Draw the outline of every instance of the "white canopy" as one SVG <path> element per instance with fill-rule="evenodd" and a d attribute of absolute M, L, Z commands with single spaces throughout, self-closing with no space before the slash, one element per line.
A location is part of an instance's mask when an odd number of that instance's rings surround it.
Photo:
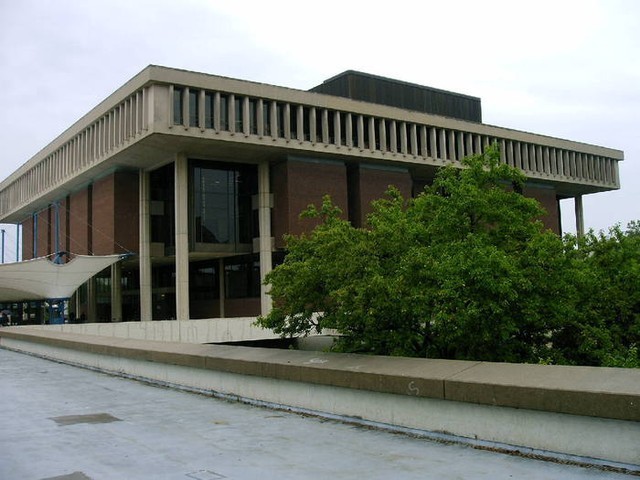
<path fill-rule="evenodd" d="M 7 302 L 15 301 L 57 299 L 70 298 L 79 287 L 93 276 L 121 259 L 123 255 L 94 256 L 76 255 L 69 262 L 60 264 L 53 263 L 49 257 L 41 257 L 16 263 L 0 264 L 0 301 Z"/>

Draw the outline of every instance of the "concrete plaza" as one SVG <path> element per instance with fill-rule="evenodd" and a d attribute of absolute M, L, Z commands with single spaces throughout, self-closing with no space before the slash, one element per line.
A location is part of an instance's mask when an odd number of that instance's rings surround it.
<path fill-rule="evenodd" d="M 162 388 L 0 349 L 0 390 L 2 402 L 0 413 L 0 478 L 5 480 L 78 479 L 272 479 L 468 479 L 596 479 L 633 478 L 623 474 L 506 455 L 453 444 L 442 444 L 423 439 L 221 400 L 200 395 Z"/>

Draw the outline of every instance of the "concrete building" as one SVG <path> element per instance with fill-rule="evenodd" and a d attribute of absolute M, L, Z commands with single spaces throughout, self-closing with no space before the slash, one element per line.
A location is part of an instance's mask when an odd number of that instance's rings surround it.
<path fill-rule="evenodd" d="M 504 162 L 523 170 L 529 179 L 523 194 L 539 199 L 547 211 L 543 221 L 548 228 L 560 232 L 559 199 L 575 198 L 577 231 L 582 228 L 582 195 L 620 188 L 618 162 L 624 160 L 622 151 L 482 124 L 480 99 L 351 71 L 339 75 L 308 91 L 299 90 L 150 65 L 99 104 L 0 184 L 0 222 L 21 224 L 24 260 L 64 250 L 78 254 L 135 253 L 130 258 L 101 273 L 77 291 L 69 305 L 75 317 L 93 321 L 192 319 L 252 316 L 269 311 L 270 299 L 260 281 L 283 257 L 283 234 L 307 231 L 313 224 L 297 217 L 303 208 L 329 194 L 355 225 L 363 225 L 371 200 L 380 197 L 391 183 L 407 195 L 414 195 L 433 180 L 434 172 L 497 141 Z"/>

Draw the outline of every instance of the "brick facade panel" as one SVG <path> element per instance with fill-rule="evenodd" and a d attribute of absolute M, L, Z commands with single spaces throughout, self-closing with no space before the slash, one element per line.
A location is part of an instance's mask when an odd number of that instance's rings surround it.
<path fill-rule="evenodd" d="M 86 255 L 90 253 L 92 249 L 90 243 L 89 227 L 90 223 L 89 210 L 90 206 L 89 204 L 91 195 L 89 189 L 85 189 L 73 194 L 69 198 L 69 243 L 70 251 L 76 254 Z"/>
<path fill-rule="evenodd" d="M 560 217 L 559 204 L 555 189 L 551 188 L 544 188 L 532 186 L 526 186 L 523 190 L 523 195 L 538 200 L 542 205 L 547 214 L 540 218 L 546 229 L 549 229 L 557 234 L 561 234 Z"/>
<path fill-rule="evenodd" d="M 318 222 L 316 219 L 299 219 L 300 214 L 310 203 L 320 207 L 324 195 L 330 195 L 334 203 L 343 210 L 345 218 L 348 211 L 347 180 L 346 165 L 337 163 L 332 163 L 297 161 L 288 161 L 274 169 L 274 218 L 273 233 L 278 247 L 282 247 L 282 236 L 286 233 L 299 235 L 304 232 L 311 231 Z"/>
<path fill-rule="evenodd" d="M 353 211 L 356 216 L 353 220 L 355 225 L 362 226 L 366 224 L 366 216 L 372 211 L 371 202 L 383 197 L 385 193 L 391 185 L 395 186 L 406 199 L 411 198 L 412 190 L 412 180 L 409 172 L 389 171 L 380 169 L 360 168 L 358 178 L 359 186 L 358 191 L 359 195 L 355 202 L 358 204 L 353 206 Z"/>
<path fill-rule="evenodd" d="M 115 176 L 111 175 L 98 180 L 93 184 L 92 205 L 92 230 L 93 254 L 98 255 L 105 255 L 112 254 L 114 249 L 115 218 L 114 214 L 115 206 Z"/>

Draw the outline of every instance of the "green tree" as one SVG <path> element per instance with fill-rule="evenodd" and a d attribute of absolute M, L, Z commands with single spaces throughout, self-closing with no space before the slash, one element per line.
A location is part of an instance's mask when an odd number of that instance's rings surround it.
<path fill-rule="evenodd" d="M 638 350 L 640 343 L 640 222 L 631 222 L 625 232 L 618 226 L 613 227 L 607 232 L 588 232 L 582 239 L 569 235 L 565 237 L 566 251 L 570 264 L 567 274 L 573 281 L 573 306 L 562 327 L 554 332 L 553 343 L 558 354 L 566 363 L 628 367 L 640 367 L 640 356 Z"/>
<path fill-rule="evenodd" d="M 550 332 L 559 330 L 570 306 L 566 301 L 573 291 L 563 272 L 568 261 L 562 240 L 551 232 L 545 232 L 539 218 L 544 213 L 538 202 L 518 194 L 526 178 L 518 171 L 501 163 L 498 148 L 492 147 L 483 154 L 463 159 L 463 168 L 446 167 L 438 171 L 433 184 L 415 199 L 405 199 L 392 187 L 383 200 L 375 201 L 366 228 L 355 228 L 341 218 L 341 212 L 327 197 L 320 208 L 311 206 L 303 215 L 319 217 L 321 222 L 311 233 L 287 238 L 288 253 L 283 264 L 274 269 L 266 278 L 275 306 L 269 315 L 258 319 L 258 323 L 286 336 L 306 334 L 314 330 L 335 329 L 341 336 L 335 348 L 343 351 L 465 359 L 536 362 L 546 358 L 555 361 L 549 339 Z"/>

